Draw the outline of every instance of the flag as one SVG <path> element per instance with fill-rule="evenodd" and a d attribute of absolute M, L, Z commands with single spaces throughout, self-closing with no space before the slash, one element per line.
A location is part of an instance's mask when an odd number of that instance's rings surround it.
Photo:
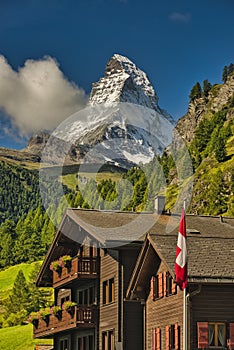
<path fill-rule="evenodd" d="M 188 282 L 187 269 L 187 258 L 186 237 L 186 228 L 185 211 L 183 208 L 181 217 L 179 230 L 178 234 L 178 238 L 176 250 L 175 272 L 176 278 L 176 282 L 180 287 L 183 291 L 186 287 Z"/>

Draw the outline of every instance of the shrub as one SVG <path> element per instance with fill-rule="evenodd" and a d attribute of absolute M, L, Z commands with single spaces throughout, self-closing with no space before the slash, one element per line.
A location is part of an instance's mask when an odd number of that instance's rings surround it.
<path fill-rule="evenodd" d="M 68 312 L 72 310 L 77 304 L 77 303 L 71 301 L 67 301 L 63 303 L 62 308 L 64 310 Z"/>
<path fill-rule="evenodd" d="M 41 309 L 39 312 L 40 316 L 43 320 L 47 320 L 48 318 L 51 314 L 51 309 L 47 307 L 48 308 Z"/>
<path fill-rule="evenodd" d="M 40 316 L 40 313 L 38 312 L 31 312 L 31 313 L 28 318 L 28 322 L 32 323 L 33 325 L 37 327 L 38 325 L 39 320 Z"/>
<path fill-rule="evenodd" d="M 50 266 L 50 270 L 58 272 L 60 272 L 62 267 L 60 261 L 58 260 L 51 262 Z"/>
<path fill-rule="evenodd" d="M 61 267 L 70 267 L 72 258 L 70 255 L 63 255 L 65 256 L 61 256 L 59 259 L 59 263 Z"/>
<path fill-rule="evenodd" d="M 51 308 L 51 314 L 55 315 L 56 317 L 61 318 L 62 314 L 62 308 L 59 306 L 54 306 L 52 307 Z"/>

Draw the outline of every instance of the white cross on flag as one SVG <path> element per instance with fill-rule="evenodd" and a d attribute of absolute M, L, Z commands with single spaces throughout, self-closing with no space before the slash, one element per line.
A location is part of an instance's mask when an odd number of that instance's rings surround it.
<path fill-rule="evenodd" d="M 177 244 L 176 251 L 175 272 L 176 278 L 176 282 L 180 287 L 183 291 L 186 287 L 188 282 L 187 269 L 187 258 L 186 237 L 186 227 L 185 212 L 183 208 L 181 217 Z"/>

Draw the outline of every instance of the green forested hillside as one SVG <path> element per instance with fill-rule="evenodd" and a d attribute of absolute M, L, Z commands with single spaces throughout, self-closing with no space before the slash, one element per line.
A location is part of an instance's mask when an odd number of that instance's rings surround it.
<path fill-rule="evenodd" d="M 234 182 L 234 95 L 232 90 L 228 103 L 224 104 L 220 110 L 214 111 L 212 107 L 213 98 L 208 99 L 200 122 L 195 130 L 193 139 L 186 144 L 189 151 L 193 165 L 193 190 L 191 202 L 188 209 L 190 213 L 209 215 L 225 215 L 234 216 L 234 202 L 233 198 Z M 176 188 L 178 184 L 176 180 L 175 168 L 172 166 L 172 174 L 174 170 L 174 175 L 172 178 L 167 191 L 171 201 L 175 200 L 177 193 Z M 170 154 L 165 157 L 169 161 Z"/>
<path fill-rule="evenodd" d="M 26 215 L 29 209 L 33 210 L 39 205 L 40 201 L 38 183 L 38 171 L 36 171 L 25 169 L 19 166 L 14 166 L 4 161 L 0 161 L 0 205 L 0 223 L 7 219 L 17 222 L 21 217 Z"/>
<path fill-rule="evenodd" d="M 58 223 L 60 221 L 65 209 L 65 204 L 62 198 L 71 192 L 65 185 L 64 190 L 60 197 L 58 194 L 58 201 L 53 203 L 49 210 L 55 220 L 51 221 L 42 204 L 48 198 L 57 191 L 58 186 L 56 180 L 48 182 L 41 183 L 46 190 L 43 193 L 44 197 L 42 201 L 39 185 L 39 171 L 27 169 L 20 166 L 2 160 L 0 163 L 0 255 L 0 268 L 24 262 L 30 262 L 38 260 L 44 256 L 49 246 L 54 235 L 55 229 L 54 223 Z"/>

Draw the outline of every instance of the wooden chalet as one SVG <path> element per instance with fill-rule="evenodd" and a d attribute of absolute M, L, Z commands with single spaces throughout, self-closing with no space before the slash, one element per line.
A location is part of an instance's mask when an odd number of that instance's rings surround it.
<path fill-rule="evenodd" d="M 46 321 L 40 318 L 38 324 L 34 328 L 34 338 L 54 337 L 54 350 L 92 350 L 96 349 L 109 350 L 120 349 L 141 350 L 143 341 L 143 330 L 142 307 L 141 303 L 134 303 L 124 300 L 126 293 L 144 238 L 137 235 L 138 239 L 129 239 L 133 237 L 137 238 L 133 222 L 138 221 L 139 233 L 142 232 L 144 221 L 138 214 L 125 212 L 105 212 L 93 210 L 73 209 L 68 209 L 45 259 L 38 275 L 37 282 L 38 287 L 50 286 L 54 288 L 54 297 L 56 306 L 61 306 L 69 300 L 78 304 L 69 311 L 63 310 L 59 318 L 51 314 Z M 69 255 L 73 258 L 69 267 L 62 267 L 59 273 L 50 269 L 50 263 L 65 255 Z"/>
<path fill-rule="evenodd" d="M 51 314 L 46 323 L 42 318 L 34 328 L 34 338 L 53 337 L 55 350 L 175 350 L 183 349 L 183 293 L 174 282 L 174 262 L 180 216 L 154 213 L 137 213 L 75 209 L 68 209 L 44 261 L 37 279 L 37 287 L 50 286 L 54 288 L 55 304 L 59 306 L 70 300 L 78 304 L 69 311 L 63 310 L 59 318 Z M 188 350 L 203 349 L 234 349 L 234 219 L 226 218 L 187 215 L 187 235 L 189 284 L 187 289 L 186 306 L 188 318 Z M 65 255 L 69 255 L 73 258 L 69 267 L 62 267 L 60 273 L 50 270 L 50 263 Z"/>
<path fill-rule="evenodd" d="M 234 219 L 226 218 L 206 217 L 187 215 L 186 219 L 187 223 L 188 272 L 189 280 L 186 299 L 187 329 L 187 350 L 208 349 L 234 349 Z M 178 228 L 171 231 L 163 228 L 163 219 L 165 228 L 168 217 L 164 216 L 159 223 L 155 225 L 147 236 L 137 261 L 127 292 L 127 299 L 135 303 L 139 301 L 144 307 L 142 314 L 144 329 L 144 343 L 141 349 L 150 350 L 158 350 L 183 349 L 183 293 L 174 282 L 174 267 Z"/>

